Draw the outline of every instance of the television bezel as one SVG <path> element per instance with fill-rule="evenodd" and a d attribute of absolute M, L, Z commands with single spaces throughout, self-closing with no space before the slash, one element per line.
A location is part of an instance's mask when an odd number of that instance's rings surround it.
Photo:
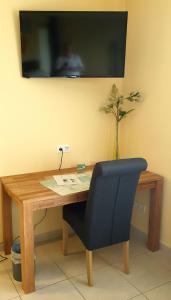
<path fill-rule="evenodd" d="M 125 71 L 126 51 L 127 36 L 128 16 L 128 11 L 63 11 L 49 10 L 51 11 L 45 10 L 33 10 L 35 11 L 29 10 L 20 10 L 19 13 L 19 21 L 20 35 L 20 39 L 21 67 L 21 71 L 22 77 L 27 78 L 75 78 L 73 79 L 80 78 L 124 78 L 125 76 Z M 79 75 L 81 76 L 73 75 L 62 75 L 60 74 L 59 76 L 55 75 L 46 76 L 38 76 L 40 75 L 34 76 L 26 76 L 23 71 L 22 62 L 23 62 L 22 51 L 21 38 L 22 40 L 21 21 L 21 15 L 24 13 L 30 13 L 34 14 L 41 13 L 49 13 L 76 14 L 112 14 L 121 13 L 125 14 L 126 19 L 125 38 L 124 56 L 123 71 L 123 76 L 115 76 L 115 77 L 111 75 L 95 75 L 97 74 L 91 75 Z"/>

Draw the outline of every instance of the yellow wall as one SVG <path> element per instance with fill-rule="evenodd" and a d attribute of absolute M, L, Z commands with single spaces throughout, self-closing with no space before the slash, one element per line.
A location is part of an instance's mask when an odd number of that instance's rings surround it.
<path fill-rule="evenodd" d="M 171 247 L 171 90 L 170 86 L 171 72 L 171 41 L 170 36 L 171 20 L 170 16 L 171 6 L 171 0 L 160 0 L 127 0 L 126 4 L 129 14 L 126 73 L 126 78 L 124 81 L 124 91 L 138 89 L 143 92 L 144 102 L 136 107 L 136 111 L 129 115 L 129 117 L 123 121 L 121 129 L 122 143 L 122 154 L 126 157 L 141 156 L 146 158 L 149 163 L 149 169 L 150 169 L 164 176 L 165 180 L 162 220 L 162 229 L 161 236 L 162 242 Z M 143 213 L 134 215 L 135 224 L 143 230 L 147 229 L 147 216 Z M 141 199 L 138 197 L 137 201 L 146 203 L 141 194 Z"/>
<path fill-rule="evenodd" d="M 125 10 L 124 0 L 50 0 L 46 1 L 42 0 L 0 0 L 0 20 L 1 24 L 0 29 L 1 42 L 0 51 L 0 100 L 1 106 L 0 129 L 0 176 L 49 169 L 54 169 L 58 167 L 59 159 L 55 149 L 58 144 L 65 143 L 71 145 L 71 153 L 64 156 L 64 166 L 73 166 L 80 162 L 84 162 L 90 164 L 99 160 L 109 159 L 112 154 L 112 132 L 111 119 L 104 115 L 99 113 L 98 109 L 101 104 L 106 98 L 114 80 L 112 79 L 32 79 L 28 80 L 21 77 L 20 72 L 20 55 L 18 10 L 25 10 Z M 53 210 L 48 211 L 48 216 L 46 220 L 37 230 L 38 233 L 51 231 L 60 227 L 60 210 Z M 18 226 L 18 215 L 15 207 L 13 213 L 15 235 L 17 234 Z M 122 80 L 115 80 L 118 85 L 122 86 Z M 2 240 L 2 232 L 0 232 L 0 243 Z M 40 217 L 41 211 L 36 219 Z"/>

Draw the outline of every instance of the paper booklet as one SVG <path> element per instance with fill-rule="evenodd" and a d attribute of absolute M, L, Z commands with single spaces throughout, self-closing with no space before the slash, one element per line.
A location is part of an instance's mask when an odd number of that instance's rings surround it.
<path fill-rule="evenodd" d="M 76 174 L 68 174 L 64 175 L 57 175 L 52 177 L 55 179 L 55 180 L 57 184 L 57 185 L 61 186 L 74 185 L 80 184 L 82 183 Z"/>

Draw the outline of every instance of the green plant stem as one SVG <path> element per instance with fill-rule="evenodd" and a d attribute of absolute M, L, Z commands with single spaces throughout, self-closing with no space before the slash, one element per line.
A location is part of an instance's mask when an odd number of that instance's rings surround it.
<path fill-rule="evenodd" d="M 119 143 L 118 139 L 119 133 L 119 123 L 117 119 L 116 122 L 116 138 L 115 142 L 116 146 L 116 152 L 115 159 L 118 160 L 119 158 Z"/>
<path fill-rule="evenodd" d="M 119 101 L 117 104 L 116 122 L 116 138 L 115 142 L 116 146 L 116 152 L 115 159 L 118 160 L 119 158 L 119 139 L 118 141 L 119 137 Z"/>

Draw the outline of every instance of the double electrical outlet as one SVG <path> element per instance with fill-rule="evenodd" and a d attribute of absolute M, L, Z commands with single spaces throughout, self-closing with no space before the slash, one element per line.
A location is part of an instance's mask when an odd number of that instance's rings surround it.
<path fill-rule="evenodd" d="M 63 153 L 69 153 L 70 151 L 70 146 L 69 145 L 61 144 L 62 145 L 58 145 L 56 149 L 57 151 L 57 153 L 59 153 L 63 151 Z"/>

